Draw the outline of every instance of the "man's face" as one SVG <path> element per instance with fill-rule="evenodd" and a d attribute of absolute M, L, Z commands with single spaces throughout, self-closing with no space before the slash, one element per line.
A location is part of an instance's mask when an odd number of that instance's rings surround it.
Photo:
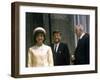
<path fill-rule="evenodd" d="M 54 33 L 53 38 L 55 43 L 57 43 L 61 41 L 61 34 L 59 33 Z"/>
<path fill-rule="evenodd" d="M 81 36 L 81 32 L 79 28 L 77 28 L 76 27 L 75 32 L 78 38 L 79 37 Z"/>

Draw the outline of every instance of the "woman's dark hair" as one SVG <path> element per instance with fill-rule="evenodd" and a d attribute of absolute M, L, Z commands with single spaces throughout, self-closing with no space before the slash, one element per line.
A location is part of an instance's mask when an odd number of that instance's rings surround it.
<path fill-rule="evenodd" d="M 35 45 L 37 43 L 36 39 L 37 35 L 41 33 L 42 35 L 43 33 L 44 39 L 43 44 L 46 38 L 45 37 L 45 33 L 43 31 L 39 30 L 37 31 L 33 34 L 34 42 Z"/>

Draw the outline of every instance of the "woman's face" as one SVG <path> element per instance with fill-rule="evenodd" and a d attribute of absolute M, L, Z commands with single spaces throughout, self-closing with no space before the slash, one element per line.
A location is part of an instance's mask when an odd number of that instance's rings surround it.
<path fill-rule="evenodd" d="M 37 44 L 41 45 L 42 44 L 44 40 L 44 36 L 43 33 L 39 33 L 38 35 L 37 33 L 36 40 Z"/>

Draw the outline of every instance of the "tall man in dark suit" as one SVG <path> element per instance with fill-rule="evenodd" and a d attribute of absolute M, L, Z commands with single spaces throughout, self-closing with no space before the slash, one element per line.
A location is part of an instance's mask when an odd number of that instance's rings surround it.
<path fill-rule="evenodd" d="M 79 40 L 78 41 L 77 46 L 75 52 L 75 64 L 89 64 L 89 34 L 84 32 L 83 27 L 82 25 L 76 25 L 75 28 L 75 32 Z"/>
<path fill-rule="evenodd" d="M 52 47 L 54 61 L 54 65 L 56 66 L 60 65 L 58 66 L 63 65 L 69 65 L 70 63 L 70 59 L 69 50 L 67 44 L 61 43 L 61 33 L 58 31 L 54 31 L 53 34 L 53 38 L 54 42 L 55 43 L 51 44 L 51 49 Z"/>

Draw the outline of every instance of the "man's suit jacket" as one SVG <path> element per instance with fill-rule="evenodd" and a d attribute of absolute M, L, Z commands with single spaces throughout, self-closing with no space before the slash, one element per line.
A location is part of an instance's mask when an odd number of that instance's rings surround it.
<path fill-rule="evenodd" d="M 60 65 L 69 65 L 70 63 L 70 59 L 69 50 L 67 44 L 61 43 L 60 42 L 57 52 L 54 51 L 54 44 L 51 44 L 51 46 L 53 53 L 54 64 L 55 66 Z"/>
<path fill-rule="evenodd" d="M 85 35 L 80 39 L 79 39 L 76 50 L 75 51 L 75 56 L 76 60 L 75 58 L 75 64 L 89 64 L 89 34 L 85 33 Z"/>

